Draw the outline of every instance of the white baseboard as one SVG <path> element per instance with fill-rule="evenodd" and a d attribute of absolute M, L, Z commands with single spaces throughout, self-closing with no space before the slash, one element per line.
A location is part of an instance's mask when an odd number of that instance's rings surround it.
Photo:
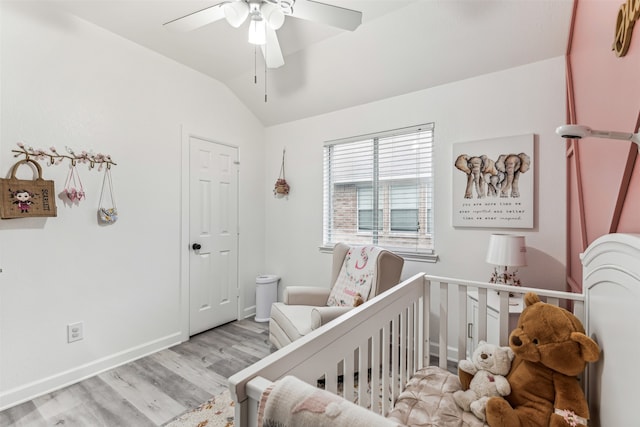
<path fill-rule="evenodd" d="M 244 319 L 249 318 L 255 316 L 256 312 L 256 306 L 254 305 L 252 306 L 246 307 L 242 312 L 242 318 Z"/>
<path fill-rule="evenodd" d="M 78 382 L 119 366 L 180 343 L 182 334 L 180 331 L 112 355 L 101 358 L 82 365 L 0 393 L 0 411 L 43 395 Z"/>

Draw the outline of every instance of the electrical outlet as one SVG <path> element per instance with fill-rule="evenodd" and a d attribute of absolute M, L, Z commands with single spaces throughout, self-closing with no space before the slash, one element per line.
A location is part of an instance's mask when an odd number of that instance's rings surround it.
<path fill-rule="evenodd" d="M 70 343 L 84 339 L 83 338 L 83 322 L 75 322 L 77 323 L 67 324 L 67 333 L 68 343 Z"/>

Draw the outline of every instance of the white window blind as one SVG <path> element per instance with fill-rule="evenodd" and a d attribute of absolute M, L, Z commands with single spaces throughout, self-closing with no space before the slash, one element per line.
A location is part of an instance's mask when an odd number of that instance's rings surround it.
<path fill-rule="evenodd" d="M 432 150 L 434 135 L 434 124 L 430 123 L 418 126 L 324 143 L 324 203 L 323 246 L 330 247 L 339 242 L 354 244 L 375 244 L 401 253 L 416 254 L 433 254 L 433 177 Z"/>

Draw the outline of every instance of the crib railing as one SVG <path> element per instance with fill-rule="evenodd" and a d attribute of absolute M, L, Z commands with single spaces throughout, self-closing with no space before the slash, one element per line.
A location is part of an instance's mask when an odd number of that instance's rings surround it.
<path fill-rule="evenodd" d="M 431 354 L 437 354 L 439 361 L 438 366 L 446 370 L 447 360 L 456 362 L 467 357 L 469 353 L 467 347 L 468 328 L 469 322 L 467 306 L 469 302 L 468 297 L 470 290 L 477 294 L 478 304 L 478 316 L 477 320 L 478 340 L 487 340 L 489 324 L 489 314 L 488 297 L 490 292 L 497 294 L 498 303 L 498 342 L 494 343 L 503 346 L 508 345 L 509 329 L 509 297 L 511 293 L 521 296 L 528 292 L 535 292 L 545 302 L 571 310 L 584 323 L 584 295 L 580 294 L 525 287 L 517 287 L 474 281 L 435 276 L 425 275 L 424 279 L 428 284 L 432 294 L 437 298 L 431 298 L 431 318 L 438 323 L 437 328 L 426 328 L 426 339 L 432 343 L 430 350 Z M 450 351 L 452 342 L 458 344 Z M 439 296 L 435 294 L 439 289 Z"/>
<path fill-rule="evenodd" d="M 272 382 L 287 375 L 292 375 L 312 385 L 322 387 L 383 415 L 387 415 L 406 382 L 420 368 L 435 363 L 443 369 L 455 369 L 456 363 L 467 356 L 467 316 L 468 290 L 475 290 L 478 296 L 478 323 L 479 339 L 487 339 L 487 296 L 489 292 L 499 292 L 499 345 L 507 345 L 509 291 L 514 291 L 514 287 L 425 275 L 421 273 L 416 275 L 240 372 L 229 378 L 229 388 L 236 403 L 235 426 L 256 426 L 258 404 L 262 393 Z M 516 288 L 520 292 L 534 291 L 551 303 L 572 306 L 577 316 L 583 320 L 584 300 L 583 295 L 527 288 Z"/>

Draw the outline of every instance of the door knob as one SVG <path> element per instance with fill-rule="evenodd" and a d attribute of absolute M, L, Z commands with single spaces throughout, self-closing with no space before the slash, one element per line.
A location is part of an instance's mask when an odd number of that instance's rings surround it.
<path fill-rule="evenodd" d="M 201 249 L 201 245 L 198 243 L 193 243 L 192 248 L 194 250 L 199 250 Z"/>

